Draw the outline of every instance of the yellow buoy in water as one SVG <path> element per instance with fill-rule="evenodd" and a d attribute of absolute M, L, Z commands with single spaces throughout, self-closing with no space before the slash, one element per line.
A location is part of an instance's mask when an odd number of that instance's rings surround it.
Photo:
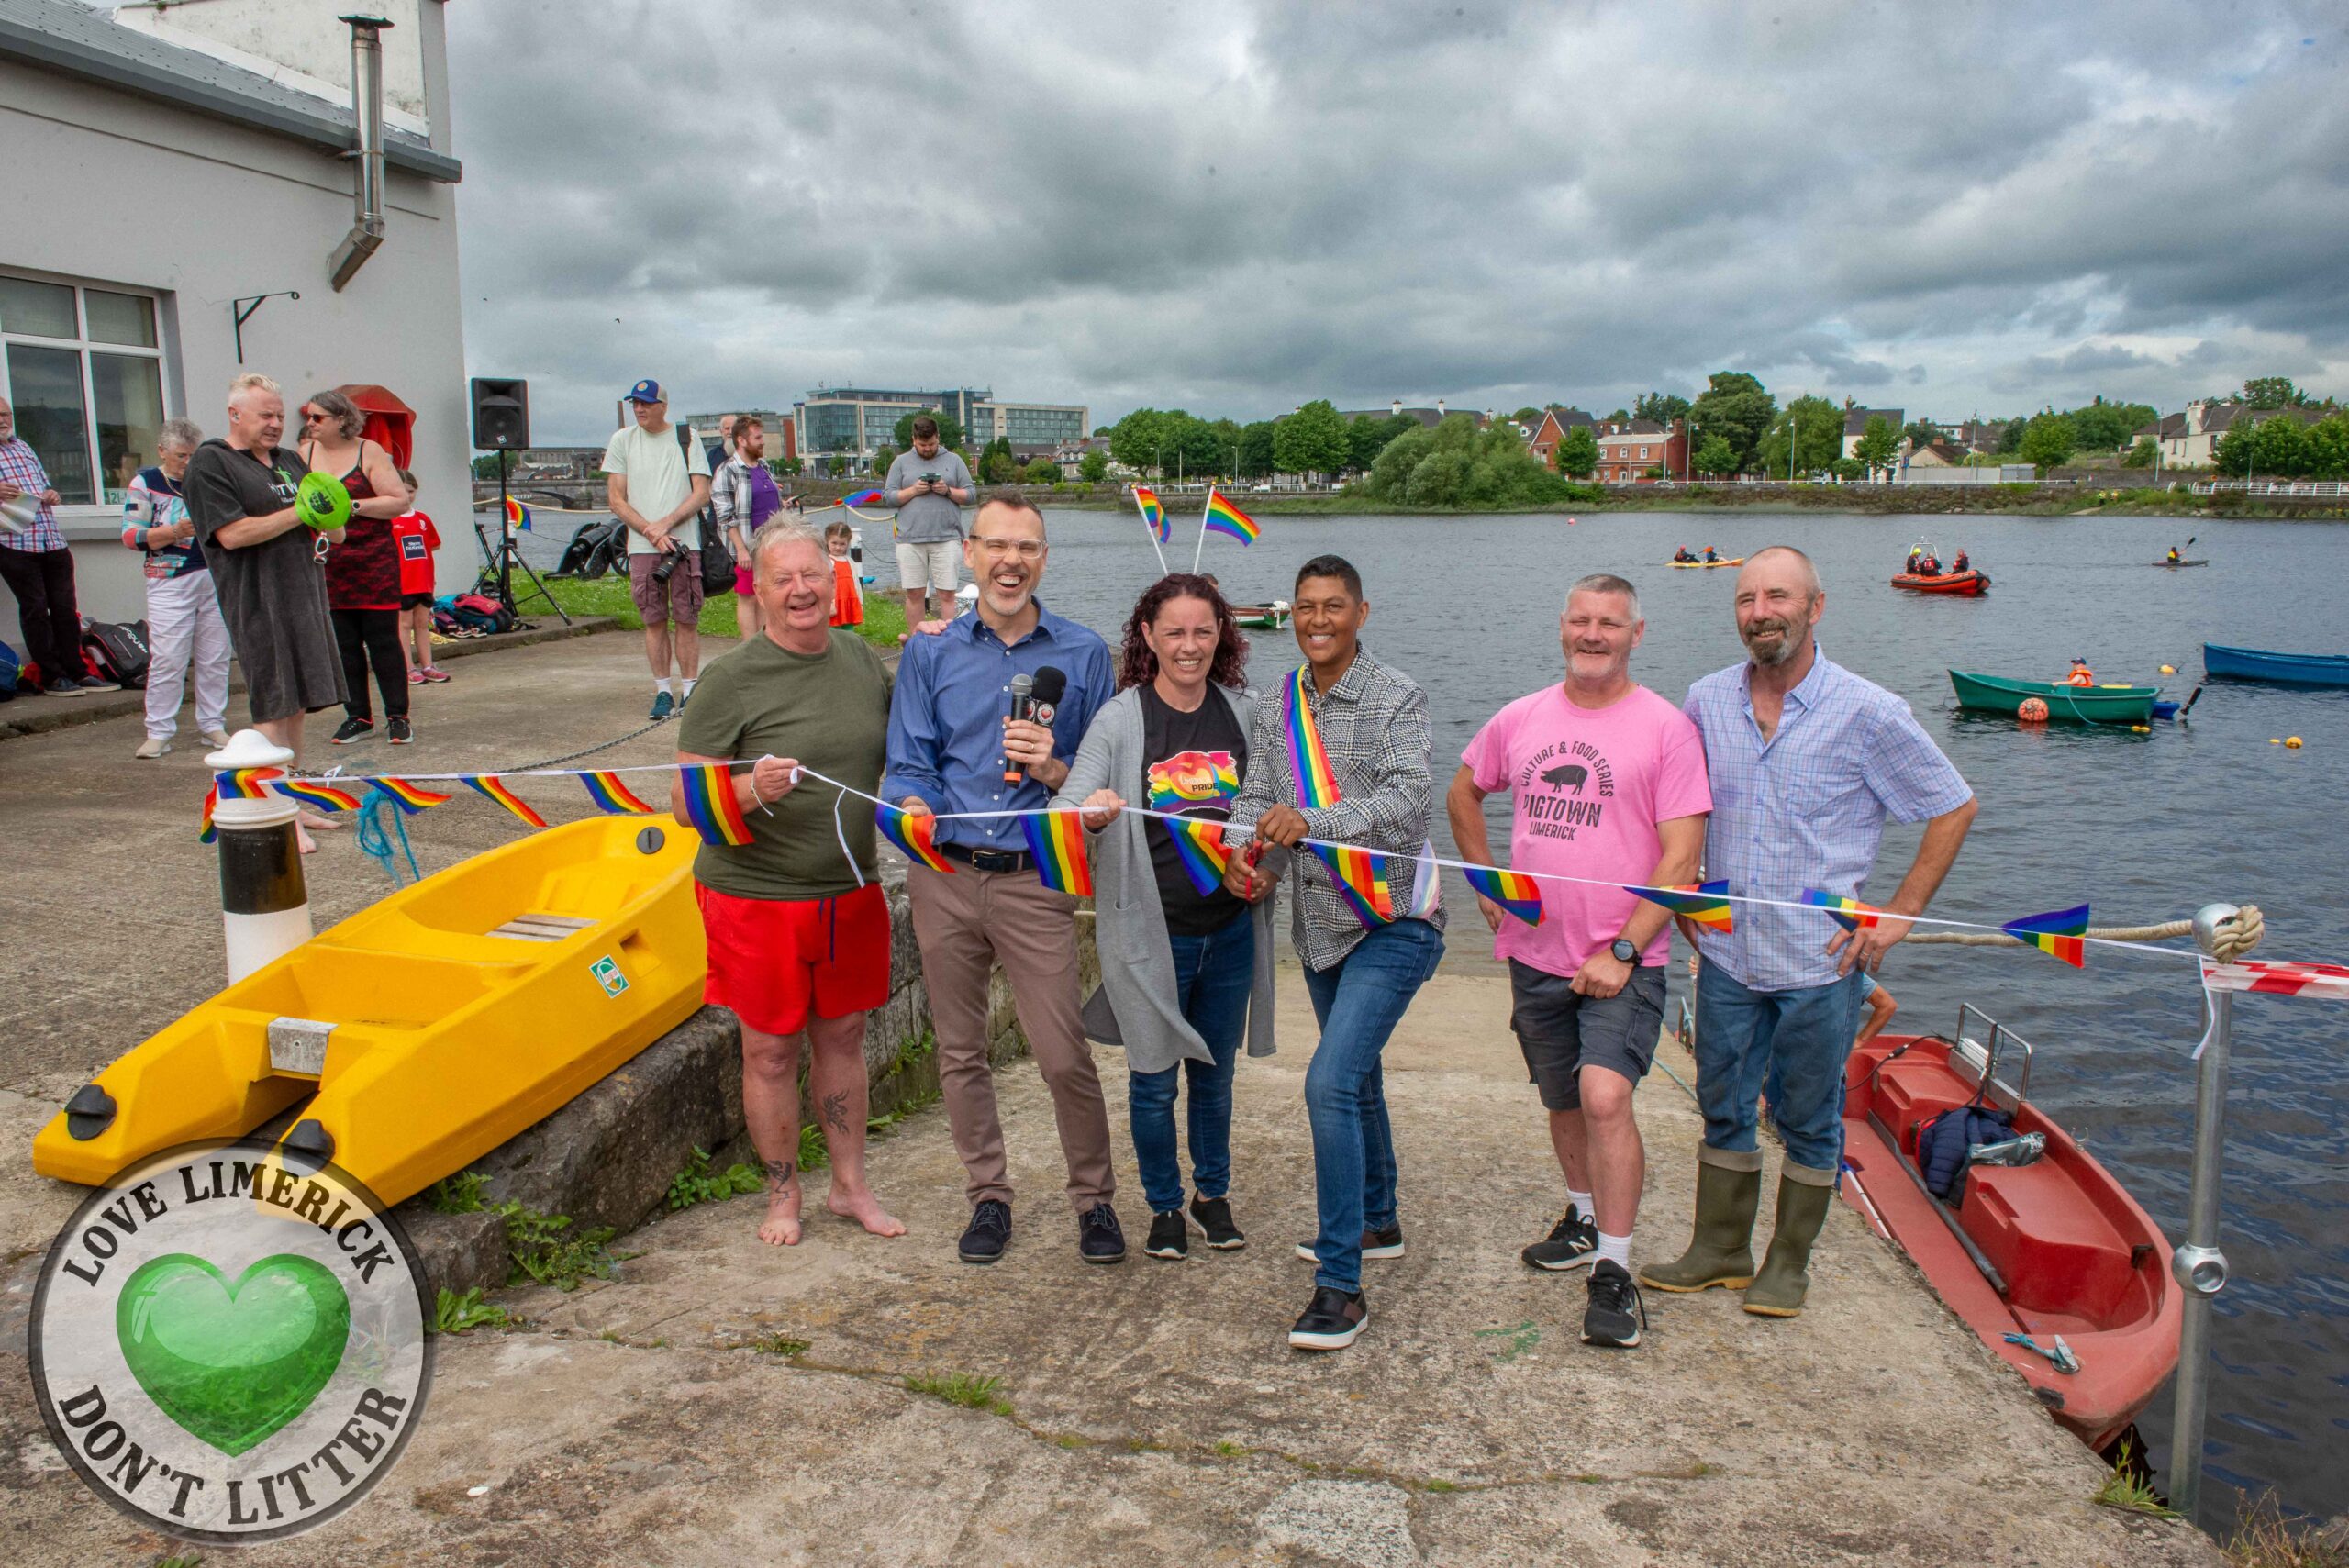
<path fill-rule="evenodd" d="M 2301 749 L 2303 745 L 2302 738 L 2296 736 L 2292 736 L 2285 739 L 2283 742 L 2286 749 Z"/>
<path fill-rule="evenodd" d="M 2176 673 L 2176 669 L 2173 665 L 2165 663 L 2159 666 L 2159 673 L 2165 675 Z"/>
<path fill-rule="evenodd" d="M 2142 725 L 2131 726 L 2132 733 L 2147 734 L 2151 733 L 2150 727 Z"/>
<path fill-rule="evenodd" d="M 2269 744 L 2281 744 L 2281 738 L 2271 738 Z"/>

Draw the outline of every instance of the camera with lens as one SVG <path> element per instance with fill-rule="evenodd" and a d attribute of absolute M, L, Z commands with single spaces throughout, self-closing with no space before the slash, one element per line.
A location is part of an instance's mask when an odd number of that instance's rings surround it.
<path fill-rule="evenodd" d="M 648 575 L 652 583 L 665 586 L 676 571 L 684 559 L 684 551 L 664 552 Z"/>

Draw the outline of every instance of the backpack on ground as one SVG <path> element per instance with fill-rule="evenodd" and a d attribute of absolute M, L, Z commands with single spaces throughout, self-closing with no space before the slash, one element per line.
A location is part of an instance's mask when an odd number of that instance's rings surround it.
<path fill-rule="evenodd" d="M 140 688 L 145 684 L 150 662 L 148 623 L 143 619 L 125 624 L 95 622 L 86 617 L 82 617 L 81 645 L 83 655 L 104 678 L 126 688 Z"/>
<path fill-rule="evenodd" d="M 459 595 L 454 601 L 453 613 L 461 628 L 486 632 L 505 632 L 514 630 L 518 623 L 515 614 L 496 600 L 477 594 Z"/>

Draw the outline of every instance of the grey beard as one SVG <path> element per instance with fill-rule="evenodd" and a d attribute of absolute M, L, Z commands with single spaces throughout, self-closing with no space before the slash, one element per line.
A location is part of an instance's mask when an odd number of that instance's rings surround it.
<path fill-rule="evenodd" d="M 1765 651 L 1756 644 L 1752 636 L 1747 636 L 1744 639 L 1751 654 L 1756 663 L 1771 667 L 1777 667 L 1790 661 L 1798 646 L 1790 627 L 1785 628 L 1774 651 Z"/>

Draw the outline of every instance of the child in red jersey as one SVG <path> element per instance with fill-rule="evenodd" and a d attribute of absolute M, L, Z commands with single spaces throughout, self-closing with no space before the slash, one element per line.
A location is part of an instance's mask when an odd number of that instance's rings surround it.
<path fill-rule="evenodd" d="M 391 520 L 390 532 L 398 563 L 403 651 L 407 656 L 409 684 L 441 683 L 451 678 L 431 663 L 432 614 L 435 584 L 434 556 L 440 542 L 432 520 L 421 511 L 411 511 Z M 417 482 L 410 471 L 399 470 L 400 478 L 414 493 Z"/>

